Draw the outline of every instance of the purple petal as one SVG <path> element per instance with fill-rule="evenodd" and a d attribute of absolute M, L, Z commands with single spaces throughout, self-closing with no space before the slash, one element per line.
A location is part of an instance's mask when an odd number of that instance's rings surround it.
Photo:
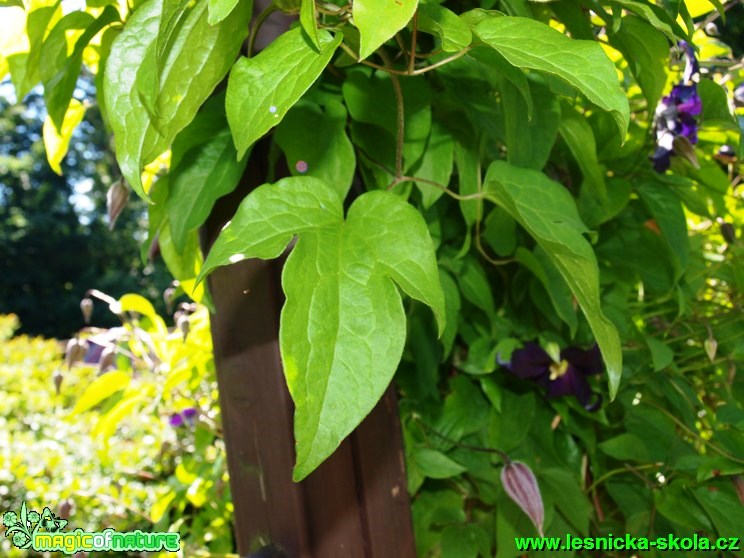
<path fill-rule="evenodd" d="M 654 153 L 650 158 L 656 171 L 657 172 L 662 173 L 669 169 L 671 161 L 670 157 L 671 155 L 671 150 L 666 149 L 662 147 L 658 147 Z"/>
<path fill-rule="evenodd" d="M 565 374 L 554 380 L 551 380 L 548 386 L 548 397 L 556 397 L 574 395 L 583 407 L 590 411 L 598 410 L 601 401 L 601 397 L 593 392 L 586 378 L 573 366 L 569 365 L 568 369 Z"/>
<path fill-rule="evenodd" d="M 578 372 L 585 376 L 599 374 L 603 372 L 603 366 L 602 355 L 597 344 L 585 351 L 574 347 L 565 349 L 561 354 L 561 358 L 566 359 L 572 366 L 576 368 Z"/>
<path fill-rule="evenodd" d="M 684 114 L 680 114 L 680 118 L 679 122 L 680 124 L 679 135 L 686 137 L 689 141 L 693 144 L 697 143 L 697 134 L 698 128 L 697 123 L 693 117 Z"/>
<path fill-rule="evenodd" d="M 188 408 L 184 409 L 181 413 L 185 419 L 190 419 L 194 418 L 197 414 L 198 413 L 197 409 L 193 408 Z"/>
<path fill-rule="evenodd" d="M 183 426 L 184 422 L 184 420 L 181 414 L 179 413 L 173 413 L 169 419 L 169 423 L 173 428 L 177 428 Z"/>
<path fill-rule="evenodd" d="M 548 373 L 549 367 L 552 361 L 548 354 L 536 343 L 526 343 L 524 348 L 516 350 L 512 354 L 511 364 L 509 370 L 520 378 L 529 379 L 535 379 Z"/>

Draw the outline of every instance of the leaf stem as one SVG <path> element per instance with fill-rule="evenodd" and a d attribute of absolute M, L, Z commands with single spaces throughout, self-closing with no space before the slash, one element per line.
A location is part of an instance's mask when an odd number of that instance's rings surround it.
<path fill-rule="evenodd" d="M 744 464 L 744 460 L 737 458 L 701 436 L 696 432 L 689 428 L 671 413 L 662 407 L 648 401 L 642 401 L 642 403 L 656 409 L 661 412 L 674 422 L 679 427 L 691 436 L 720 455 L 732 461 Z"/>
<path fill-rule="evenodd" d="M 421 75 L 442 66 L 468 53 L 473 47 L 469 46 L 446 58 L 428 66 L 410 71 L 406 70 L 399 70 L 388 66 L 384 66 L 365 60 L 359 60 L 359 55 L 343 42 L 340 45 L 342 49 L 360 63 L 367 66 L 398 76 L 414 76 Z"/>
<path fill-rule="evenodd" d="M 408 73 L 412 74 L 414 70 L 417 38 L 418 12 L 417 10 L 413 15 L 412 30 L 411 42 L 410 55 L 408 61 Z"/>
<path fill-rule="evenodd" d="M 418 416 L 414 415 L 414 420 L 415 420 L 424 427 L 424 429 L 433 434 L 437 437 L 455 446 L 460 448 L 483 453 L 489 453 L 498 455 L 505 465 L 512 461 L 511 460 L 507 453 L 498 449 L 471 445 L 456 441 L 439 432 L 435 429 L 426 423 Z"/>
<path fill-rule="evenodd" d="M 263 10 L 256 19 L 250 33 L 247 55 L 250 59 L 253 55 L 257 34 L 261 27 L 272 13 L 279 9 L 272 3 Z"/>
<path fill-rule="evenodd" d="M 404 108 L 404 101 L 403 94 L 399 79 L 396 75 L 391 74 L 390 77 L 395 92 L 396 102 L 396 124 L 397 128 L 396 145 L 396 163 L 395 174 L 396 178 L 401 177 L 403 172 L 403 154 L 404 132 L 405 121 Z M 390 60 L 382 47 L 378 52 L 386 65 L 390 67 Z"/>

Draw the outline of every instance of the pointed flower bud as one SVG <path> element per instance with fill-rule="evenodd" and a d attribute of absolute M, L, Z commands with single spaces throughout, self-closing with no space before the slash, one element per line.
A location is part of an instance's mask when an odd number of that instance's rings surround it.
<path fill-rule="evenodd" d="M 107 210 L 109 222 L 109 229 L 113 230 L 116 221 L 119 215 L 127 203 L 129 196 L 129 190 L 123 183 L 121 179 L 112 184 L 107 193 Z"/>
<path fill-rule="evenodd" d="M 509 496 L 524 512 L 532 521 L 541 537 L 543 537 L 544 507 L 538 483 L 531 469 L 525 463 L 508 461 L 501 471 L 501 481 L 506 492 Z"/>
<path fill-rule="evenodd" d="M 86 297 L 81 300 L 80 304 L 81 312 L 82 312 L 85 324 L 90 324 L 90 321 L 92 314 L 94 306 L 93 302 L 91 298 Z"/>
<path fill-rule="evenodd" d="M 76 338 L 73 338 L 68 341 L 66 349 L 65 360 L 68 369 L 72 368 L 73 365 L 79 361 L 83 360 L 87 350 L 87 342 Z"/>
<path fill-rule="evenodd" d="M 190 330 L 190 325 L 189 316 L 185 313 L 181 313 L 176 322 L 176 327 L 181 330 L 183 336 L 184 342 L 187 337 Z"/>
<path fill-rule="evenodd" d="M 101 354 L 99 362 L 99 370 L 98 375 L 104 374 L 110 368 L 114 366 L 115 358 L 115 347 L 112 345 L 108 345 L 110 346 L 105 347 Z"/>
<path fill-rule="evenodd" d="M 744 478 L 740 475 L 735 475 L 731 477 L 731 479 L 733 484 L 738 498 L 742 505 L 744 505 Z"/>
<path fill-rule="evenodd" d="M 717 352 L 718 344 L 715 338 L 709 336 L 704 342 L 704 349 L 710 361 L 713 362 L 715 358 Z"/>
<path fill-rule="evenodd" d="M 175 287 L 168 287 L 163 294 L 163 298 L 166 305 L 167 312 L 171 314 L 173 306 L 173 301 L 175 297 L 176 291 Z"/>
<path fill-rule="evenodd" d="M 58 370 L 54 373 L 53 378 L 53 382 L 55 387 L 55 391 L 57 395 L 59 395 L 61 390 L 61 386 L 63 381 L 63 374 Z"/>
<path fill-rule="evenodd" d="M 69 516 L 74 506 L 74 502 L 70 498 L 66 498 L 61 501 L 58 507 L 58 511 L 57 516 L 61 518 L 65 519 L 69 518 Z"/>

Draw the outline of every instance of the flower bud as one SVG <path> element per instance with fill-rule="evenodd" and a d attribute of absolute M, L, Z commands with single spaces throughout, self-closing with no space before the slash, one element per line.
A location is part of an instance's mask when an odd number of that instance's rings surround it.
<path fill-rule="evenodd" d="M 710 36 L 717 37 L 721 35 L 717 26 L 713 21 L 706 23 L 704 27 L 705 33 Z"/>
<path fill-rule="evenodd" d="M 704 349 L 710 361 L 713 362 L 715 359 L 716 354 L 718 345 L 716 339 L 711 336 L 704 341 Z"/>
<path fill-rule="evenodd" d="M 673 149 L 676 154 L 685 159 L 695 168 L 699 170 L 700 166 L 692 144 L 688 138 L 682 135 L 678 135 L 674 137 L 673 144 Z"/>
<path fill-rule="evenodd" d="M 107 193 L 107 210 L 109 222 L 109 229 L 113 230 L 116 221 L 119 215 L 127 203 L 129 196 L 129 189 L 123 184 L 122 180 L 116 180 L 110 187 Z"/>
<path fill-rule="evenodd" d="M 501 481 L 506 492 L 509 496 L 524 512 L 531 520 L 537 529 L 540 537 L 543 537 L 544 507 L 541 495 L 537 481 L 531 469 L 525 463 L 509 461 L 503 468 L 501 474 Z"/>
<path fill-rule="evenodd" d="M 731 479 L 733 484 L 739 500 L 742 505 L 744 505 L 744 478 L 740 475 L 735 475 L 731 477 Z"/>
<path fill-rule="evenodd" d="M 55 388 L 56 395 L 60 395 L 61 387 L 63 380 L 63 375 L 60 370 L 56 370 L 53 376 L 53 380 Z"/>
<path fill-rule="evenodd" d="M 110 346 L 105 347 L 101 354 L 99 362 L 99 369 L 98 374 L 99 376 L 103 374 L 110 368 L 114 366 L 115 358 L 115 347 L 112 345 L 108 345 Z"/>
<path fill-rule="evenodd" d="M 734 227 L 731 223 L 727 222 L 721 222 L 720 225 L 720 230 L 723 237 L 725 241 L 729 244 L 733 244 L 736 240 L 736 236 Z"/>
<path fill-rule="evenodd" d="M 175 297 L 176 293 L 176 289 L 173 287 L 169 287 L 163 292 L 163 298 L 166 306 L 167 314 L 172 312 L 173 301 Z"/>
<path fill-rule="evenodd" d="M 86 297 L 81 300 L 80 304 L 81 312 L 82 312 L 85 324 L 90 324 L 90 321 L 92 314 L 94 306 L 93 302 L 91 298 Z"/>
<path fill-rule="evenodd" d="M 153 262 L 160 256 L 161 252 L 159 241 L 159 234 L 156 234 L 155 238 L 151 241 L 150 247 L 148 251 L 148 260 L 151 264 Z"/>
<path fill-rule="evenodd" d="M 176 327 L 182 331 L 183 337 L 184 341 L 185 341 L 190 330 L 190 325 L 189 316 L 185 313 L 181 313 L 176 322 Z"/>
<path fill-rule="evenodd" d="M 73 365 L 79 361 L 83 360 L 87 350 L 87 342 L 76 338 L 74 338 L 69 340 L 66 348 L 65 361 L 68 369 L 71 369 Z"/>
<path fill-rule="evenodd" d="M 74 502 L 70 498 L 66 498 L 59 503 L 57 516 L 64 519 L 68 518 L 74 506 Z"/>

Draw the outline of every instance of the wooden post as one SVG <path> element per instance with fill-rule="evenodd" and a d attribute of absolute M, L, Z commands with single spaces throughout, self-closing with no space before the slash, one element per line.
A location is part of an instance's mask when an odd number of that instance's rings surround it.
<path fill-rule="evenodd" d="M 234 525 L 239 555 L 264 558 L 284 556 L 294 558 L 416 558 L 406 481 L 402 437 L 394 389 L 390 389 L 363 423 L 320 468 L 300 484 L 292 482 L 291 475 L 295 457 L 291 401 L 283 374 L 278 345 L 279 315 L 283 299 L 279 281 L 281 262 L 251 260 L 218 269 L 208 278 L 216 312 L 211 319 L 215 358 L 232 496 L 235 509 Z M 259 183 L 264 174 L 254 161 L 262 161 L 257 155 L 249 165 L 244 182 L 238 190 L 218 202 L 203 231 L 204 246 L 210 246 L 226 221 L 233 215 L 241 199 Z"/>

